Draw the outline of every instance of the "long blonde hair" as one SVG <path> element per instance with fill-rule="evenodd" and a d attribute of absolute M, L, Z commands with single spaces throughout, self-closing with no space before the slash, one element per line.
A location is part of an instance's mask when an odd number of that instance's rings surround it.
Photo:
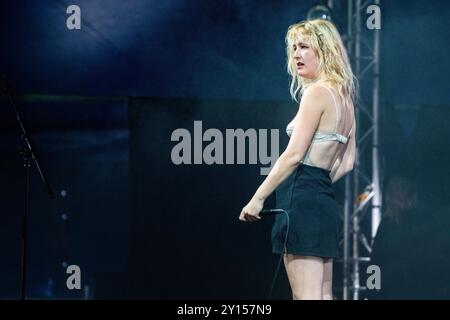
<path fill-rule="evenodd" d="M 354 101 L 355 97 L 355 87 L 357 80 L 352 71 L 347 52 L 344 46 L 341 38 L 334 24 L 329 21 L 321 19 L 317 19 L 300 22 L 292 25 L 288 28 L 286 38 L 287 64 L 287 71 L 292 77 L 290 87 L 290 93 L 292 98 L 298 103 L 297 96 L 303 93 L 306 88 L 317 81 L 304 78 L 297 74 L 297 67 L 293 58 L 294 52 L 294 46 L 300 37 L 310 40 L 311 46 L 318 57 L 319 63 L 319 71 L 324 74 L 324 79 L 319 82 L 327 81 L 336 86 L 339 94 L 342 98 L 349 97 Z"/>

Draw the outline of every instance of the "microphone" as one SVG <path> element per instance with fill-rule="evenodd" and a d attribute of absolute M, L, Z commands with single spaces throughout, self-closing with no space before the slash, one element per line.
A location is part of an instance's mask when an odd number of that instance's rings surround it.
<path fill-rule="evenodd" d="M 285 210 L 281 209 L 264 209 L 264 211 L 263 209 L 259 215 L 262 217 L 264 216 L 275 215 L 285 212 Z"/>

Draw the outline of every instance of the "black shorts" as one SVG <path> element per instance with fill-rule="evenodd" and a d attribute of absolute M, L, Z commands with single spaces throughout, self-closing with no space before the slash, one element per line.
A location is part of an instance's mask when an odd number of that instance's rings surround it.
<path fill-rule="evenodd" d="M 276 215 L 271 235 L 272 241 L 272 252 L 277 254 L 286 253 L 307 256 L 316 256 L 326 258 L 338 258 L 342 224 L 341 215 L 342 210 L 335 199 L 330 176 L 330 171 L 316 167 L 300 164 L 296 169 L 276 190 L 276 208 L 286 210 L 289 216 L 289 230 L 287 229 L 287 218 L 285 214 Z M 284 248 L 285 235 L 289 231 L 286 245 Z"/>

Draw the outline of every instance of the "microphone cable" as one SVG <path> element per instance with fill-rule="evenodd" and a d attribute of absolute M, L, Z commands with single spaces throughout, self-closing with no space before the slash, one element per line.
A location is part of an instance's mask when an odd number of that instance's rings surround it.
<path fill-rule="evenodd" d="M 286 247 L 287 239 L 289 231 L 289 224 L 290 224 L 288 212 L 282 209 L 267 209 L 262 211 L 260 214 L 261 217 L 270 215 L 274 215 L 278 214 L 283 213 L 286 215 L 287 223 L 287 228 L 283 246 L 283 251 Z M 274 287 L 279 271 L 281 263 L 283 258 L 284 252 L 282 252 L 279 259 L 272 281 L 271 286 L 268 297 L 267 299 L 270 300 L 273 292 Z"/>

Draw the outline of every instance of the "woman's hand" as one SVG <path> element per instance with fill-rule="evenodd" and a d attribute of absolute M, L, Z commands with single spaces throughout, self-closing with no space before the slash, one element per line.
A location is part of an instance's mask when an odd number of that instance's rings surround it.
<path fill-rule="evenodd" d="M 242 210 L 238 219 L 242 221 L 253 222 L 258 220 L 262 218 L 258 215 L 262 210 L 264 205 L 264 201 L 259 199 L 255 197 L 253 197 L 250 201 Z"/>

